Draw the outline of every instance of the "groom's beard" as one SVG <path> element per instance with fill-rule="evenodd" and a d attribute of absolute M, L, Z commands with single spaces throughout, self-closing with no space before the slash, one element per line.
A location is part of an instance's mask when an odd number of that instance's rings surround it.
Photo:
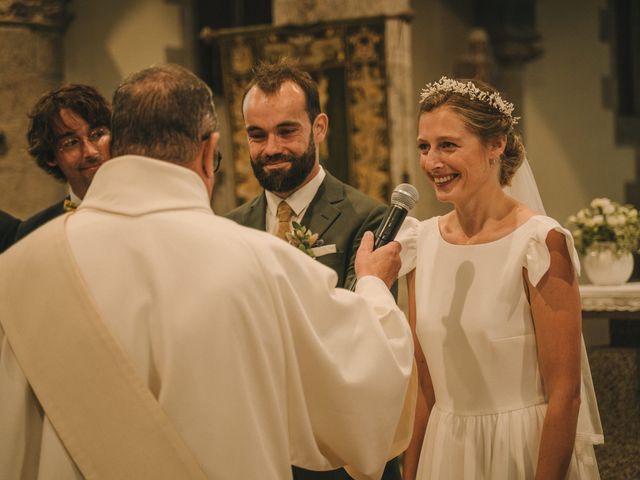
<path fill-rule="evenodd" d="M 250 161 L 255 176 L 262 187 L 266 190 L 279 193 L 284 193 L 293 191 L 303 184 L 315 165 L 316 148 L 311 135 L 307 150 L 299 156 L 283 154 L 259 157 L 255 160 Z M 268 163 L 285 161 L 290 163 L 290 168 L 281 170 L 268 170 L 264 168 Z"/>

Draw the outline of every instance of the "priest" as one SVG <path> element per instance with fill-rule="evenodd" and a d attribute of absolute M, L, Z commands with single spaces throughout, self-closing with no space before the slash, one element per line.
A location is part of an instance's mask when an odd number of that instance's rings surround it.
<path fill-rule="evenodd" d="M 374 251 L 372 233 L 365 235 L 356 260 L 357 292 L 336 288 L 336 273 L 275 237 L 216 216 L 210 208 L 219 136 L 211 91 L 201 80 L 180 66 L 166 65 L 147 68 L 129 77 L 114 93 L 112 125 L 114 159 L 104 164 L 96 174 L 79 208 L 44 225 L 0 257 L 0 478 L 120 478 L 206 478 L 278 480 L 291 477 L 291 463 L 313 470 L 329 470 L 348 464 L 358 478 L 379 478 L 386 460 L 395 454 L 393 436 L 404 428 L 399 423 L 412 369 L 413 347 L 407 322 L 388 290 L 399 270 L 399 245 L 395 242 Z"/>

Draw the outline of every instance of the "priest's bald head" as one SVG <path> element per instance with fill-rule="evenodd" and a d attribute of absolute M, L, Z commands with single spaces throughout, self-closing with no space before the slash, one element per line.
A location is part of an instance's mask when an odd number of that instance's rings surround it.
<path fill-rule="evenodd" d="M 217 131 L 217 119 L 211 91 L 207 85 L 190 71 L 178 65 L 166 64 L 147 68 L 131 75 L 117 88 L 113 96 L 112 135 L 112 156 L 131 155 L 140 155 L 181 165 L 194 171 L 203 179 L 211 197 L 214 181 L 214 173 L 219 165 L 220 157 L 217 147 L 219 135 Z"/>

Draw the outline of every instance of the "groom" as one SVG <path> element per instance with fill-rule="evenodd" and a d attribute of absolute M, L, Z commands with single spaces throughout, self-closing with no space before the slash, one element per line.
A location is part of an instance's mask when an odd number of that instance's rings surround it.
<path fill-rule="evenodd" d="M 385 206 L 335 178 L 320 165 L 318 145 L 325 139 L 328 127 L 328 116 L 320 111 L 318 87 L 309 74 L 285 62 L 274 64 L 261 64 L 256 68 L 253 79 L 247 88 L 242 105 L 253 172 L 264 191 L 259 196 L 228 213 L 227 217 L 243 225 L 273 233 L 284 238 L 284 230 L 289 231 L 293 220 L 319 236 L 323 248 L 317 249 L 317 260 L 338 273 L 338 287 L 344 287 L 354 276 L 353 262 L 364 231 L 375 231 L 385 213 Z"/>
<path fill-rule="evenodd" d="M 247 87 L 242 105 L 247 134 L 252 169 L 264 191 L 259 196 L 228 213 L 227 217 L 243 225 L 272 233 L 283 238 L 294 221 L 306 227 L 323 242 L 316 255 L 318 261 L 331 268 L 338 274 L 338 287 L 344 287 L 355 277 L 354 260 L 364 232 L 376 230 L 385 213 L 385 206 L 337 179 L 320 166 L 318 145 L 325 139 L 328 127 L 328 116 L 320 111 L 319 92 L 316 84 L 309 74 L 285 62 L 273 64 L 260 64 L 254 72 L 254 78 Z M 294 480 L 338 480 L 351 479 L 344 469 L 325 472 L 313 472 L 293 466 Z M 382 478 L 386 480 L 400 480 L 396 459 L 388 463 Z"/>

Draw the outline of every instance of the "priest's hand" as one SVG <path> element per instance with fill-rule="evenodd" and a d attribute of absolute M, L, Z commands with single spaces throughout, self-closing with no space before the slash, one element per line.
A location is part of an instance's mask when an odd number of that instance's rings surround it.
<path fill-rule="evenodd" d="M 373 251 L 374 239 L 373 232 L 365 232 L 355 258 L 355 267 L 356 275 L 358 279 L 368 275 L 372 275 L 377 277 L 384 281 L 386 285 L 390 288 L 396 280 L 401 266 L 400 253 L 401 247 L 398 242 L 393 241 Z"/>

